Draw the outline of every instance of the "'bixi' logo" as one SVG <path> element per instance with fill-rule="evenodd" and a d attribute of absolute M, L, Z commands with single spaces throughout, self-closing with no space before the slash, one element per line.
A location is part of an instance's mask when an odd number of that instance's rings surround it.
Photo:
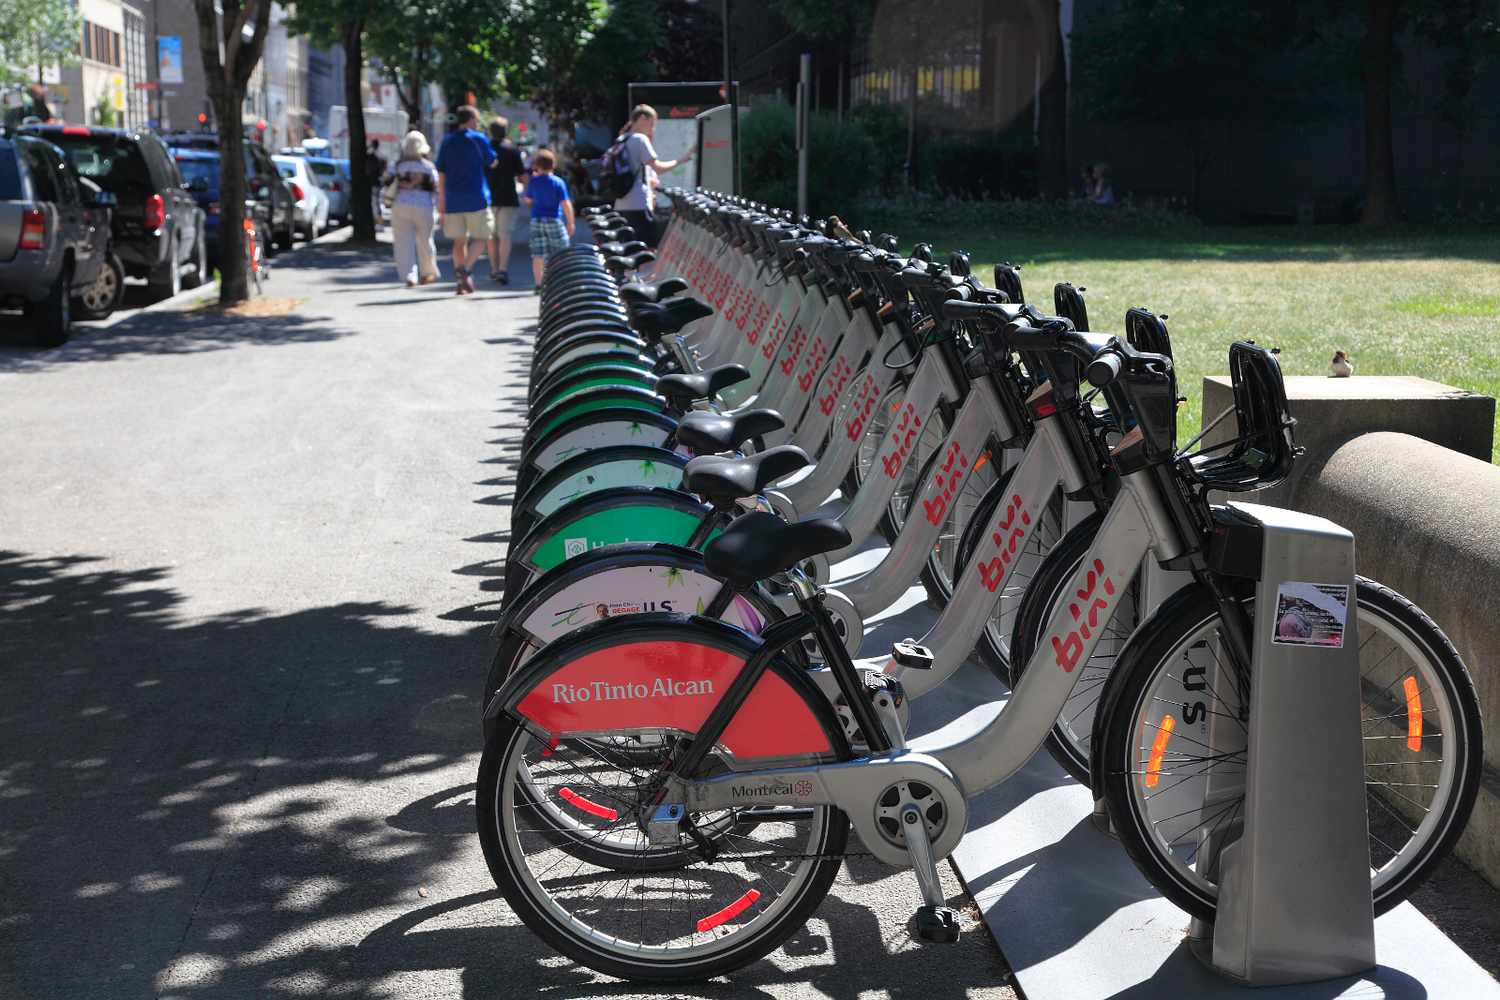
<path fill-rule="evenodd" d="M 564 540 L 564 554 L 565 558 L 571 558 L 585 554 L 589 551 L 589 545 L 587 537 L 583 538 L 569 538 Z"/>

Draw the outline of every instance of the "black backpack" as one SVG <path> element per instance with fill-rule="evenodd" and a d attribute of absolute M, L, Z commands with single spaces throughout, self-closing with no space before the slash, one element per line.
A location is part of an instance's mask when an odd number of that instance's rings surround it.
<path fill-rule="evenodd" d="M 626 147 L 629 135 L 609 147 L 601 161 L 600 181 L 606 195 L 613 199 L 619 199 L 628 195 L 636 183 L 637 171 L 631 165 Z"/>

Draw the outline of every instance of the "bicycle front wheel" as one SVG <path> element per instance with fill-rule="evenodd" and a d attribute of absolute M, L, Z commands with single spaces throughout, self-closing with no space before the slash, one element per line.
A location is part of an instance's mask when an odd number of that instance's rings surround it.
<path fill-rule="evenodd" d="M 476 785 L 476 811 L 481 844 L 491 873 L 510 906 L 536 934 L 573 960 L 608 975 L 651 981 L 697 980 L 724 974 L 764 956 L 802 926 L 826 894 L 843 858 L 848 836 L 848 819 L 834 806 L 729 808 L 689 813 L 682 822 L 685 835 L 669 845 L 649 841 L 642 820 L 654 801 L 655 781 L 678 740 L 693 734 L 649 729 L 613 729 L 584 738 L 545 742 L 508 715 L 503 715 L 488 735 Z M 800 680 L 790 685 L 820 727 L 834 758 L 848 759 L 848 745 L 829 705 Z M 720 773 L 730 761 L 716 752 L 706 760 L 704 774 Z M 789 667 L 776 669 L 784 681 L 797 679 Z"/>
<path fill-rule="evenodd" d="M 1192 914 L 1212 921 L 1217 900 L 1217 876 L 1200 857 L 1205 834 L 1232 839 L 1243 821 L 1244 794 L 1228 794 L 1245 776 L 1245 712 L 1237 683 L 1215 683 L 1229 661 L 1222 645 L 1222 619 L 1208 590 L 1195 585 L 1173 597 L 1127 644 L 1106 689 L 1093 757 L 1097 787 L 1104 794 L 1121 841 L 1148 879 L 1168 898 Z M 1380 914 L 1404 900 L 1451 848 L 1463 830 L 1478 791 L 1482 753 L 1482 727 L 1477 698 L 1467 670 L 1443 632 L 1410 601 L 1370 580 L 1356 579 L 1366 787 L 1374 912 Z M 1215 723 L 1187 737 L 1176 722 L 1197 722 L 1207 716 Z"/>

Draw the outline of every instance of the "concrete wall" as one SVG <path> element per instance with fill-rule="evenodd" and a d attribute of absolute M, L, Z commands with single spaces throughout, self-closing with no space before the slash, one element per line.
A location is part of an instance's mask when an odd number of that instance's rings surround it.
<path fill-rule="evenodd" d="M 1297 507 L 1351 527 L 1356 533 L 1358 572 L 1381 581 L 1416 602 L 1449 635 L 1475 681 L 1485 724 L 1485 782 L 1458 853 L 1500 886 L 1500 613 L 1500 468 L 1405 434 L 1378 432 L 1361 435 L 1337 448 L 1298 492 Z"/>
<path fill-rule="evenodd" d="M 1355 532 L 1358 571 L 1397 590 L 1422 608 L 1448 635 L 1474 679 L 1486 728 L 1483 783 L 1470 823 L 1457 848 L 1458 854 L 1500 887 L 1500 611 L 1500 469 L 1490 463 L 1495 400 L 1422 379 L 1356 377 L 1351 379 L 1288 378 L 1288 396 L 1297 425 L 1297 442 L 1308 449 L 1286 486 L 1245 497 L 1318 514 L 1348 527 Z M 1204 383 L 1204 419 L 1215 416 L 1231 400 L 1228 378 L 1210 376 Z M 1220 427 L 1213 438 L 1221 441 L 1228 431 Z"/>

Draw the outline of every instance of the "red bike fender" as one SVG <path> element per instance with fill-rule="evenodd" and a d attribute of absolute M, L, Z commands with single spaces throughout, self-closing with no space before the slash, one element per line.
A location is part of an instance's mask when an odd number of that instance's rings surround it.
<path fill-rule="evenodd" d="M 706 643 L 655 638 L 612 644 L 562 661 L 553 669 L 527 676 L 525 692 L 505 692 L 512 713 L 554 738 L 623 730 L 664 729 L 690 734 L 696 732 L 744 667 L 747 655 Z M 830 754 L 833 750 L 824 729 L 802 695 L 774 669 L 766 669 L 719 741 L 736 758 L 779 758 Z"/>

